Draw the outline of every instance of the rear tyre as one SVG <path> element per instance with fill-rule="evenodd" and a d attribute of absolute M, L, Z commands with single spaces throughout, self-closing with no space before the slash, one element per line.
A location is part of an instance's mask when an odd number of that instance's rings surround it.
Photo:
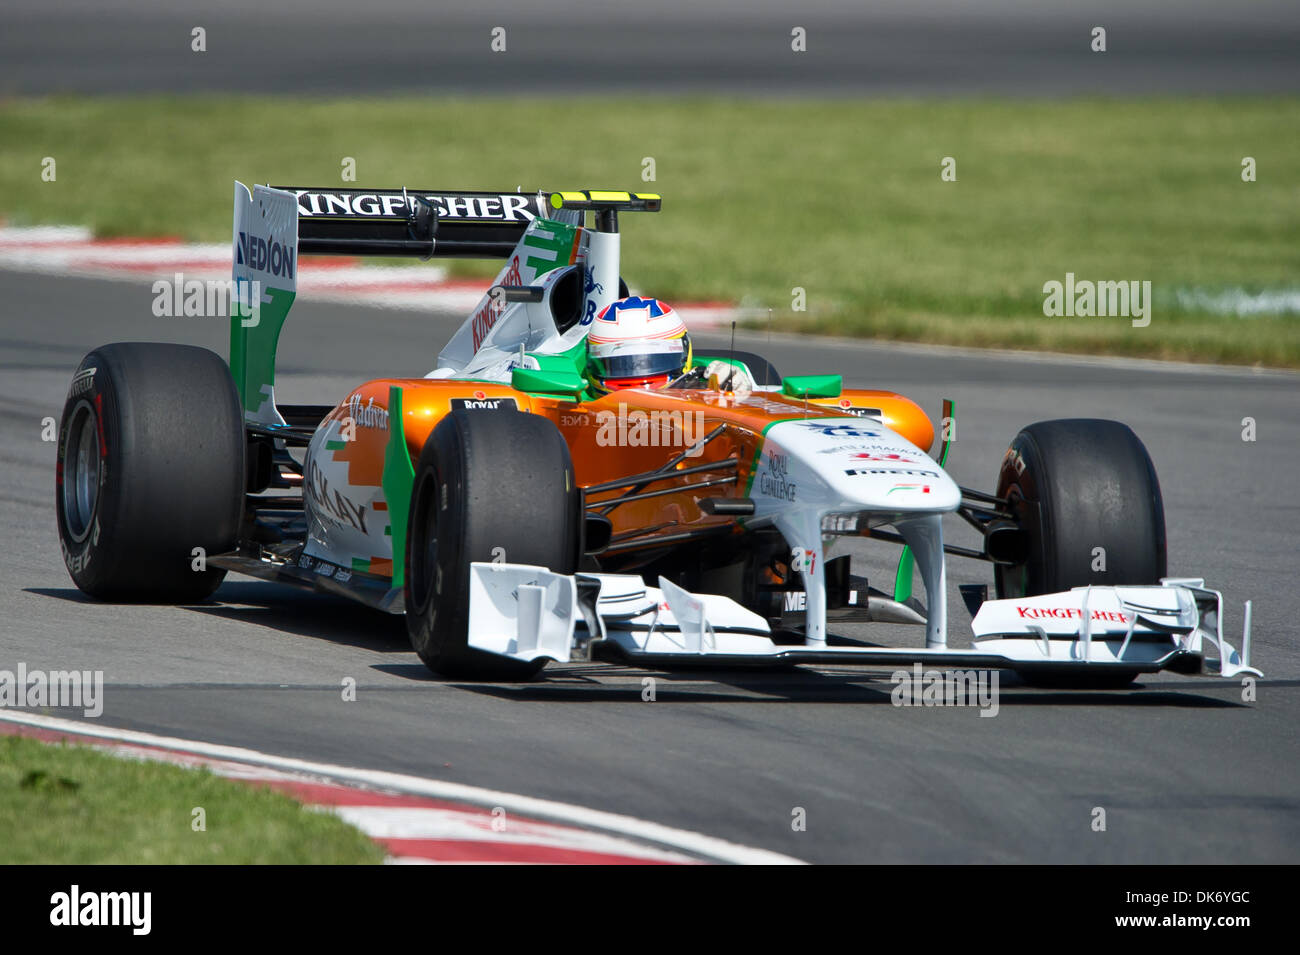
<path fill-rule="evenodd" d="M 1162 497 L 1155 470 L 1145 446 L 1128 426 L 1114 421 L 1091 419 L 1063 419 L 1034 423 L 1017 434 L 1002 462 L 996 494 L 1009 500 L 1027 537 L 1026 558 L 1022 564 L 995 566 L 996 591 L 999 598 L 1039 595 L 1087 585 L 1155 585 L 1167 573 L 1166 535 Z M 1137 671 L 1121 671 L 1088 677 L 1086 686 L 1113 687 L 1131 683 Z M 1052 674 L 1031 678 L 1030 682 L 1051 686 L 1086 685 L 1071 674 Z"/>
<path fill-rule="evenodd" d="M 407 538 L 405 601 L 408 636 L 421 660 L 436 673 L 456 678 L 526 680 L 540 672 L 546 661 L 527 664 L 471 649 L 468 645 L 469 564 L 479 560 L 544 566 L 557 573 L 570 574 L 576 571 L 581 545 L 581 503 L 568 448 L 556 427 L 545 418 L 512 411 L 454 411 L 443 418 L 430 435 L 416 465 Z"/>
<path fill-rule="evenodd" d="M 245 493 L 244 434 L 241 404 L 225 362 L 213 352 L 193 346 L 151 343 L 116 343 L 91 351 L 79 366 L 64 406 L 58 440 L 56 475 L 56 516 L 64 561 L 75 584 L 85 593 L 103 600 L 181 603 L 207 598 L 224 580 L 225 571 L 205 566 L 208 558 L 236 547 Z"/>

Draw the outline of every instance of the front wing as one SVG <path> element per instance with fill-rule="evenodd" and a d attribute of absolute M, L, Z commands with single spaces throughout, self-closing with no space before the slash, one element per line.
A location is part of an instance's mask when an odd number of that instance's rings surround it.
<path fill-rule="evenodd" d="M 1240 654 L 1221 633 L 1222 597 L 1198 579 L 1167 578 L 1157 587 L 1087 587 L 1035 597 L 985 601 L 971 622 L 975 640 L 970 649 L 825 645 L 788 646 L 776 643 L 765 620 L 725 596 L 693 594 L 661 577 L 654 588 L 635 575 L 587 574 L 563 575 L 530 565 L 472 562 L 468 645 L 483 651 L 523 661 L 589 661 L 597 650 L 612 650 L 627 661 L 664 668 L 683 665 L 776 666 L 795 664 L 929 665 L 1010 670 L 1025 673 L 1102 674 L 1107 671 L 1151 673 L 1167 669 L 1185 673 L 1209 672 L 1224 677 L 1263 675 L 1250 665 L 1250 603 L 1246 603 Z"/>

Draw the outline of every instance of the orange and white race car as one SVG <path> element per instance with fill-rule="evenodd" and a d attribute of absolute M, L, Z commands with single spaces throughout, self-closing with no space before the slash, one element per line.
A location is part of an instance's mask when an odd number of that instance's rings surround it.
<path fill-rule="evenodd" d="M 1111 686 L 1157 670 L 1250 674 L 1248 605 L 1240 655 L 1222 636 L 1223 598 L 1198 579 L 1166 577 L 1164 514 L 1159 485 L 1145 446 L 1127 426 L 1113 421 L 1074 419 L 1031 423 L 1012 440 L 991 493 L 959 487 L 943 469 L 950 443 L 915 402 L 892 392 L 845 388 L 839 374 L 782 377 L 760 356 L 728 350 L 697 355 L 662 303 L 629 295 L 620 275 L 619 214 L 659 211 L 659 196 L 624 192 L 487 192 L 247 188 L 236 182 L 230 358 L 183 344 L 118 343 L 90 351 L 71 380 L 58 443 L 57 513 L 64 560 L 78 588 L 104 600 L 195 601 L 212 594 L 229 571 L 339 594 L 405 618 L 414 650 L 437 673 L 469 677 L 528 678 L 550 661 L 616 659 L 653 665 L 926 664 L 1014 669 L 1030 679 Z M 295 297 L 299 256 L 314 254 L 502 258 L 500 274 L 425 377 L 363 381 L 332 405 L 282 406 L 275 397 L 276 344 Z M 974 614 L 970 647 L 950 648 L 944 562 L 949 555 L 987 562 L 996 588 L 963 589 Z M 893 586 L 874 588 L 836 550 L 851 536 L 903 548 Z M 925 638 L 912 649 L 827 637 L 828 622 L 843 618 L 917 624 Z M 631 360 L 615 326 L 619 315 L 635 316 L 658 346 Z M 945 545 L 942 520 L 952 514 L 981 530 L 981 549 Z M 918 571 L 926 600 L 911 594 Z"/>

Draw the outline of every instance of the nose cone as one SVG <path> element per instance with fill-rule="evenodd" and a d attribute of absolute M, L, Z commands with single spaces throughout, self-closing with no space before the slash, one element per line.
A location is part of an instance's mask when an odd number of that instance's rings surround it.
<path fill-rule="evenodd" d="M 961 490 L 933 459 L 902 436 L 871 420 L 850 421 L 839 417 L 780 422 L 768 429 L 750 493 L 762 511 L 780 510 L 782 504 L 833 510 L 864 510 L 905 513 L 955 510 L 960 505 Z"/>

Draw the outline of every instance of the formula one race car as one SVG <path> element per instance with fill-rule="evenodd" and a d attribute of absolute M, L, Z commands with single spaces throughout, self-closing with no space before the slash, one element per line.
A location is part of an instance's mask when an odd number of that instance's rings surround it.
<path fill-rule="evenodd" d="M 917 403 L 888 391 L 849 389 L 833 374 L 783 378 L 760 356 L 732 351 L 692 356 L 686 371 L 659 385 L 597 393 L 587 373 L 587 340 L 598 317 L 628 293 L 619 272 L 619 213 L 659 211 L 659 196 L 621 192 L 506 193 L 247 188 L 236 182 L 231 359 L 179 344 L 118 343 L 90 351 L 72 378 L 58 438 L 57 513 L 64 560 L 78 588 L 103 600 L 198 601 L 212 594 L 229 570 L 340 595 L 404 617 L 416 653 L 435 672 L 473 678 L 529 678 L 549 661 L 611 659 L 652 665 L 930 664 L 1013 669 L 1032 681 L 1118 686 L 1157 670 L 1250 675 L 1248 603 L 1240 655 L 1223 638 L 1223 598 L 1197 578 L 1167 579 L 1161 490 L 1145 447 L 1126 425 L 1099 419 L 1054 420 L 1028 425 L 1011 442 L 992 493 L 958 487 L 945 472 L 953 410 L 945 405 L 941 436 Z M 502 257 L 500 274 L 426 377 L 366 381 L 330 406 L 279 406 L 275 394 L 276 341 L 294 300 L 300 254 Z M 973 646 L 949 650 L 945 554 L 991 563 L 996 600 L 983 585 L 962 590 L 973 615 Z M 916 623 L 925 633 L 924 647 L 901 649 L 828 636 L 828 619 Z M 851 536 L 902 548 L 896 579 L 883 590 L 851 572 L 851 555 L 834 553 Z M 942 518 L 953 513 L 982 532 L 981 549 L 944 545 Z M 743 394 L 709 369 L 717 360 L 747 373 L 754 386 Z M 911 594 L 918 570 L 926 600 Z"/>

